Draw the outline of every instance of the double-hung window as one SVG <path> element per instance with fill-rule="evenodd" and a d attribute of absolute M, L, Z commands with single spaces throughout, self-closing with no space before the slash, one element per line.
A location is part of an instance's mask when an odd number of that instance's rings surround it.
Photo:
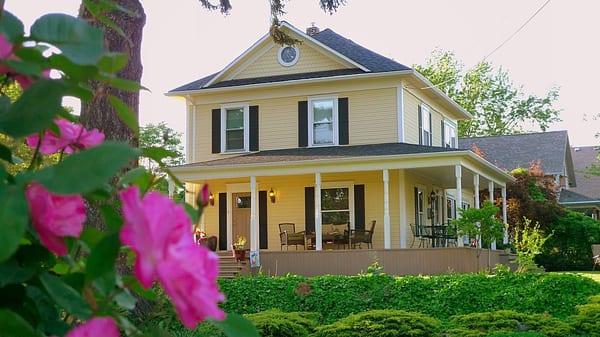
<path fill-rule="evenodd" d="M 446 199 L 446 213 L 447 219 L 456 219 L 456 203 L 455 199 L 449 196 L 447 196 Z"/>
<path fill-rule="evenodd" d="M 457 148 L 457 142 L 456 129 L 455 125 L 451 123 L 448 121 L 444 121 L 444 142 L 443 146 L 447 148 Z"/>
<path fill-rule="evenodd" d="M 221 107 L 221 117 L 222 133 L 221 146 L 222 152 L 239 152 L 248 151 L 249 143 L 248 125 L 249 123 L 249 109 L 248 105 L 229 105 Z"/>
<path fill-rule="evenodd" d="M 352 197 L 353 190 L 352 186 L 347 186 L 341 187 L 326 187 L 321 189 L 321 206 L 322 224 L 343 224 L 352 223 L 352 215 L 353 195 Z"/>
<path fill-rule="evenodd" d="M 338 109 L 337 98 L 333 97 L 327 97 L 323 98 L 319 98 L 309 99 L 309 142 L 310 146 L 329 146 L 338 144 Z"/>
<path fill-rule="evenodd" d="M 421 136 L 420 134 L 421 145 L 431 146 L 432 137 L 431 130 L 431 113 L 428 106 L 424 104 L 420 104 L 420 116 L 421 126 L 420 124 Z"/>

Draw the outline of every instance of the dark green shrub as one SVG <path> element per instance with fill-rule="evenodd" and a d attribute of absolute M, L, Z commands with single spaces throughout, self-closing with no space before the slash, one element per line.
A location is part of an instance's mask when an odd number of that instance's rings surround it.
<path fill-rule="evenodd" d="M 600 337 L 600 296 L 594 296 L 590 298 L 589 304 L 586 304 L 577 306 L 578 314 L 572 317 L 571 318 L 572 325 L 579 334 L 583 336 L 592 337 Z"/>
<path fill-rule="evenodd" d="M 269 310 L 257 313 L 245 315 L 257 328 L 261 337 L 305 337 L 312 333 L 318 321 L 319 316 L 313 313 L 297 312 L 291 312 L 287 313 L 277 310 Z"/>
<path fill-rule="evenodd" d="M 321 313 L 324 323 L 329 323 L 352 314 L 375 309 L 390 309 L 420 312 L 442 320 L 455 315 L 502 310 L 512 310 L 525 313 L 548 313 L 561 319 L 576 313 L 576 305 L 587 303 L 588 296 L 600 293 L 600 284 L 588 278 L 570 274 L 527 274 L 503 273 L 498 275 L 470 274 L 445 275 L 425 277 L 418 276 L 394 277 L 388 275 L 324 276 L 308 278 L 296 276 L 239 278 L 220 281 L 222 291 L 226 294 L 227 300 L 222 307 L 228 312 L 236 312 L 242 314 L 254 313 L 275 308 L 286 312 L 301 311 Z"/>
<path fill-rule="evenodd" d="M 486 337 L 547 337 L 544 335 L 539 333 L 533 332 L 498 332 L 496 333 L 492 333 L 487 335 Z"/>
<path fill-rule="evenodd" d="M 581 213 L 570 211 L 566 211 L 564 215 L 557 218 L 552 224 L 548 226 L 547 234 L 553 234 L 545 243 L 542 250 L 542 254 L 538 255 L 536 259 L 537 263 L 542 266 L 548 271 L 583 270 L 591 270 L 593 265 L 591 245 L 600 242 L 600 222 L 597 221 Z"/>
<path fill-rule="evenodd" d="M 312 337 L 360 337 L 364 336 L 375 337 L 428 337 L 435 336 L 439 330 L 440 322 L 433 318 L 419 313 L 415 313 L 398 310 L 374 310 L 352 315 L 351 315 L 332 324 L 319 327 Z"/>
<path fill-rule="evenodd" d="M 448 330 L 448 337 L 465 337 L 486 336 L 490 333 L 501 332 L 536 332 L 548 337 L 562 337 L 567 336 L 572 333 L 573 329 L 569 324 L 545 314 L 524 314 L 513 311 L 505 310 L 492 312 L 476 313 L 456 316 L 451 319 L 450 323 L 454 328 Z"/>

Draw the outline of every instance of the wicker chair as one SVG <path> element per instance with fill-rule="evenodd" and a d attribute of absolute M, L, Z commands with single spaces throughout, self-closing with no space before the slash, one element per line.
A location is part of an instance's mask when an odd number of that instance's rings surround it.
<path fill-rule="evenodd" d="M 285 245 L 288 251 L 290 245 L 294 245 L 297 251 L 299 244 L 303 247 L 305 246 L 305 231 L 297 232 L 295 230 L 295 223 L 280 223 L 279 225 L 281 246 L 281 250 L 283 250 L 283 246 Z"/>
<path fill-rule="evenodd" d="M 429 244 L 430 237 L 426 235 L 425 236 L 424 230 L 425 229 L 420 226 L 415 224 L 410 224 L 411 231 L 413 236 L 413 239 L 411 243 L 411 248 L 413 247 L 416 239 L 420 240 L 419 241 L 419 248 L 424 248 L 428 246 Z"/>
<path fill-rule="evenodd" d="M 367 249 L 372 249 L 372 241 L 374 230 L 376 224 L 376 220 L 371 221 L 371 225 L 369 230 L 361 229 L 351 229 L 350 231 L 349 244 L 351 248 L 355 248 L 357 243 L 359 246 L 359 248 L 362 248 L 361 244 L 364 243 L 367 245 Z"/>

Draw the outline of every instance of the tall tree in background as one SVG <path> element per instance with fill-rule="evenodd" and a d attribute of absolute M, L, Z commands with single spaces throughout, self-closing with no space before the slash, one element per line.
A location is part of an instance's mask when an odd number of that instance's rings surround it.
<path fill-rule="evenodd" d="M 542 97 L 526 93 L 522 86 L 517 86 L 510 80 L 508 72 L 501 68 L 496 69 L 487 61 L 481 62 L 472 69 L 465 69 L 464 65 L 458 60 L 452 52 L 435 50 L 423 65 L 415 65 L 414 68 L 429 79 L 433 83 L 473 115 L 473 120 L 459 122 L 459 135 L 463 137 L 513 134 L 524 132 L 531 128 L 538 128 L 545 131 L 551 123 L 559 121 L 559 110 L 553 106 L 558 97 L 558 88 L 552 88 Z"/>

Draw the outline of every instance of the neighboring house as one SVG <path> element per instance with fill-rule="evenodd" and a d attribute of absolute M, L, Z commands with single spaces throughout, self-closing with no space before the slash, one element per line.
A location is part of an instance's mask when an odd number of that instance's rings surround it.
<path fill-rule="evenodd" d="M 184 97 L 187 103 L 186 164 L 172 168 L 175 175 L 187 184 L 189 202 L 193 200 L 204 182 L 210 185 L 212 205 L 206 208 L 200 225 L 208 235 L 218 235 L 220 250 L 227 250 L 239 235 L 247 236 L 250 250 L 281 250 L 279 223 L 294 223 L 297 231 L 304 231 L 317 250 L 332 248 L 324 239 L 330 234 L 331 224 L 348 223 L 352 229 L 369 229 L 373 220 L 377 222 L 372 240 L 374 249 L 407 248 L 412 243 L 411 224 L 444 223 L 456 214 L 455 205 L 474 206 L 475 191 L 491 186 L 505 191 L 505 184 L 513 178 L 501 169 L 470 151 L 458 149 L 457 121 L 471 118 L 469 113 L 414 70 L 365 48 L 329 29 L 320 31 L 314 26 L 305 33 L 284 22 L 281 28 L 303 43 L 293 46 L 276 46 L 267 34 L 221 71 L 169 91 L 168 95 Z"/>
<path fill-rule="evenodd" d="M 593 164 L 600 165 L 598 158 L 600 147 L 596 146 L 586 146 L 582 147 L 573 147 L 571 150 L 571 156 L 573 160 L 575 175 L 577 182 L 577 186 L 568 190 L 563 190 L 560 195 L 560 203 L 567 207 L 582 211 L 596 219 L 600 219 L 600 177 L 587 173 L 587 169 Z"/>

